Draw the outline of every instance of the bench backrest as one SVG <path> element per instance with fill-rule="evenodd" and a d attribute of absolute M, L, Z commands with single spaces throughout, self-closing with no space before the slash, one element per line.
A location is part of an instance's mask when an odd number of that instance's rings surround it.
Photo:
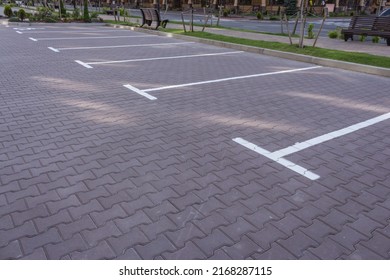
<path fill-rule="evenodd" d="M 355 29 L 370 30 L 372 29 L 375 21 L 376 17 L 374 17 L 368 16 L 370 17 L 364 16 L 354 16 L 351 20 L 350 24 L 349 29 Z"/>
<path fill-rule="evenodd" d="M 140 9 L 142 14 L 144 15 L 145 20 L 158 21 L 160 21 L 160 16 L 158 10 L 151 8 L 144 8 Z"/>
<path fill-rule="evenodd" d="M 373 30 L 377 31 L 381 31 L 390 32 L 390 17 L 376 17 L 375 24 L 374 22 Z"/>

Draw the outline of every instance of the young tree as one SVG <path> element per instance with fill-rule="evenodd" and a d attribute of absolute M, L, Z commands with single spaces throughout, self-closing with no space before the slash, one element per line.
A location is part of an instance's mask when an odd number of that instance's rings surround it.
<path fill-rule="evenodd" d="M 84 9 L 83 18 L 85 22 L 90 22 L 90 18 L 88 8 L 88 0 L 83 0 Z"/>
<path fill-rule="evenodd" d="M 6 5 L 4 8 L 4 12 L 3 10 L 4 15 L 6 15 L 8 17 L 12 17 L 13 13 L 12 9 L 10 5 Z"/>

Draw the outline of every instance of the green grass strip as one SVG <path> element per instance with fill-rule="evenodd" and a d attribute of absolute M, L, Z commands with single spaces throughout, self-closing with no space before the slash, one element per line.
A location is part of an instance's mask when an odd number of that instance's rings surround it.
<path fill-rule="evenodd" d="M 297 46 L 284 43 L 255 40 L 232 37 L 204 32 L 180 32 L 174 31 L 174 33 L 194 37 L 214 40 L 243 45 L 256 47 L 275 50 L 311 56 L 355 63 L 386 68 L 390 68 L 390 57 L 380 56 L 362 53 L 341 51 L 307 46 L 303 48 L 298 48 Z"/>

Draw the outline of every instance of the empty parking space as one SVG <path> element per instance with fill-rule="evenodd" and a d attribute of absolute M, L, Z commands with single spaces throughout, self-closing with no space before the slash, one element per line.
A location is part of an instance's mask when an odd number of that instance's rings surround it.
<path fill-rule="evenodd" d="M 96 258 L 210 258 L 265 259 L 278 250 L 281 258 L 318 258 L 327 259 L 367 257 L 378 237 L 389 240 L 384 228 L 390 215 L 388 184 L 389 176 L 390 100 L 385 89 L 389 79 L 243 52 L 131 31 L 95 26 L 87 30 L 63 25 L 62 29 L 6 30 L 1 52 L 24 57 L 24 70 L 18 64 L 8 68 L 12 75 L 2 70 L 1 113 L 1 167 L 0 218 L 12 222 L 0 228 L 5 237 L 0 238 L 0 253 L 16 241 L 22 253 L 11 258 L 38 256 L 45 258 L 78 258 L 77 252 L 90 256 L 90 252 L 97 252 Z M 8 232 L 23 226 L 30 233 L 14 237 Z M 37 244 L 32 238 L 49 235 L 51 242 Z M 361 227 L 368 219 L 372 230 Z M 374 252 L 380 258 L 388 258 L 387 254 Z M 350 238 L 346 231 L 354 231 L 356 237 Z M 65 242 L 74 242 L 75 246 L 64 246 Z"/>

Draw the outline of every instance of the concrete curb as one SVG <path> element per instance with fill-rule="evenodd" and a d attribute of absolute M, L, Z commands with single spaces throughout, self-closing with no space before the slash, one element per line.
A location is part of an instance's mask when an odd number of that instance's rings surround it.
<path fill-rule="evenodd" d="M 303 62 L 310 63 L 323 66 L 337 68 L 357 72 L 387 77 L 390 77 L 390 68 L 385 68 L 372 66 L 341 61 L 310 56 L 285 52 L 261 48 L 242 45 L 230 43 L 207 39 L 199 38 L 176 34 L 162 32 L 155 30 L 112 24 L 107 24 L 107 26 L 126 29 L 162 36 L 170 37 L 182 40 L 206 44 L 248 52 L 260 54 L 293 60 Z"/>

